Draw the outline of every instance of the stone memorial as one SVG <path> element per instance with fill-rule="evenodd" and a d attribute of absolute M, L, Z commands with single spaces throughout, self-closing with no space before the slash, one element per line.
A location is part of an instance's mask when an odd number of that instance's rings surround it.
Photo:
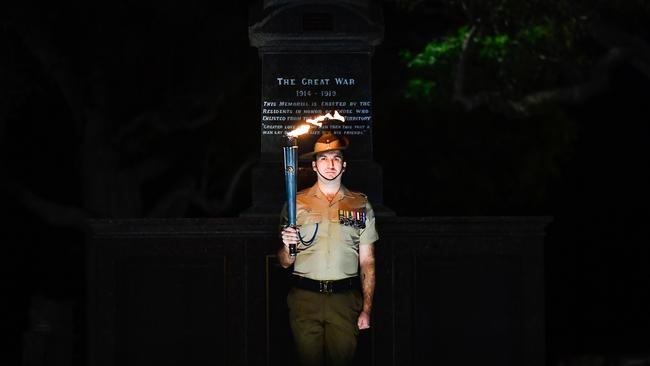
<path fill-rule="evenodd" d="M 266 1 L 260 19 L 249 29 L 251 45 L 258 48 L 262 71 L 260 117 L 261 145 L 260 162 L 253 170 L 252 195 L 253 207 L 243 215 L 277 215 L 285 199 L 282 174 L 282 146 L 287 144 L 286 134 L 307 119 L 337 112 L 345 118 L 345 122 L 326 122 L 321 128 L 314 128 L 298 139 L 299 153 L 309 151 L 320 134 L 330 132 L 348 137 L 352 147 L 345 153 L 350 167 L 343 182 L 352 189 L 366 193 L 380 215 L 389 211 L 382 206 L 382 170 L 373 160 L 371 80 L 371 58 L 374 47 L 381 42 L 383 31 L 380 14 L 368 1 L 331 1 L 321 2 L 289 1 Z M 315 176 L 308 161 L 302 161 L 298 173 L 298 189 L 314 184 Z"/>

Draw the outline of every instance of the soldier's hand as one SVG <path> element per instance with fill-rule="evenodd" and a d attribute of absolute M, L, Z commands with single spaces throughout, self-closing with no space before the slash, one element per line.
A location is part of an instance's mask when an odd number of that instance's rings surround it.
<path fill-rule="evenodd" d="M 282 231 L 282 240 L 286 248 L 287 247 L 288 248 L 290 244 L 295 244 L 297 245 L 299 241 L 298 231 L 296 228 L 290 227 L 285 227 Z"/>
<path fill-rule="evenodd" d="M 370 328 L 370 314 L 364 311 L 362 311 L 359 316 L 358 319 L 358 328 L 361 330 Z"/>

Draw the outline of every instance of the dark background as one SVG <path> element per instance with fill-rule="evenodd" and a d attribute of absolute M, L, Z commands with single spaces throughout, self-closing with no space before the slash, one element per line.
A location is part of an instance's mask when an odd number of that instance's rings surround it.
<path fill-rule="evenodd" d="M 3 313 L 1 329 L 9 352 L 0 359 L 0 364 L 18 364 L 23 356 L 24 332 L 49 326 L 62 328 L 71 334 L 78 364 L 83 350 L 84 218 L 99 218 L 236 216 L 250 205 L 250 168 L 259 153 L 260 66 L 256 50 L 248 45 L 249 2 L 179 1 L 175 2 L 97 2 L 86 4 L 4 5 L 0 12 L 0 203 L 2 214 L 2 291 L 9 311 Z M 399 53 L 406 49 L 417 50 L 456 24 L 435 11 L 408 11 L 397 2 L 384 2 L 385 38 L 373 56 L 374 147 L 376 160 L 384 169 L 385 204 L 401 216 L 553 215 L 546 243 L 547 343 L 549 365 L 583 355 L 649 355 L 648 238 L 649 203 L 648 148 L 649 76 L 625 61 L 609 69 L 607 86 L 579 103 L 556 103 L 549 111 L 529 118 L 514 118 L 484 107 L 467 110 L 455 105 L 433 106 L 405 98 L 402 94 L 410 74 Z M 648 59 L 648 29 L 637 29 L 643 55 Z M 614 19 L 612 24 L 624 27 L 626 19 Z M 593 57 L 603 50 L 593 45 Z"/>

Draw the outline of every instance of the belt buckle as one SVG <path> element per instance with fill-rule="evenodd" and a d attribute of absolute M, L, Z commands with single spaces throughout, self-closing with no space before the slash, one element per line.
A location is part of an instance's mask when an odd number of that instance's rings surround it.
<path fill-rule="evenodd" d="M 322 293 L 332 293 L 332 282 L 328 280 L 324 280 L 326 281 L 319 281 L 319 292 Z"/>

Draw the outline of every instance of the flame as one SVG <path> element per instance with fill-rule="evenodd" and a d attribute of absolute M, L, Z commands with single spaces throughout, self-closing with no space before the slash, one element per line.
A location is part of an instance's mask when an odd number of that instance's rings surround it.
<path fill-rule="evenodd" d="M 287 134 L 288 137 L 296 137 L 306 133 L 309 131 L 310 127 L 308 124 L 304 124 L 296 128 Z"/>
<path fill-rule="evenodd" d="M 306 122 L 310 123 L 319 127 L 322 127 L 322 121 L 326 119 L 334 119 L 338 120 L 342 122 L 345 122 L 345 117 L 341 116 L 335 109 L 334 113 L 334 117 L 329 113 L 319 116 L 314 119 L 306 119 Z"/>
<path fill-rule="evenodd" d="M 322 122 L 319 121 L 321 120 L 311 119 L 306 119 L 306 122 L 316 126 L 318 127 L 322 127 Z"/>
<path fill-rule="evenodd" d="M 296 137 L 302 135 L 310 131 L 311 126 L 309 124 L 319 127 L 322 127 L 322 121 L 326 119 L 334 120 L 338 120 L 345 123 L 345 118 L 341 115 L 335 110 L 333 116 L 329 113 L 317 117 L 313 119 L 306 119 L 307 124 L 303 124 L 286 134 L 289 137 Z"/>

